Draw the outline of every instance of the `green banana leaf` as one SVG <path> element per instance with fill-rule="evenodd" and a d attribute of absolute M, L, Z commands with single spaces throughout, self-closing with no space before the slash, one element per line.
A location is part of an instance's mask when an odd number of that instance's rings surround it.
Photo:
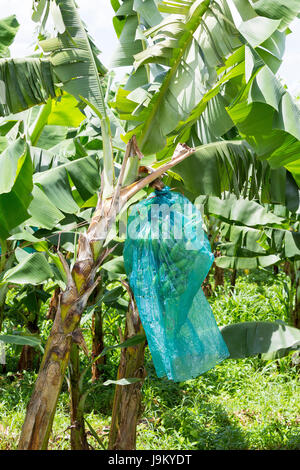
<path fill-rule="evenodd" d="M 281 322 L 245 322 L 228 325 L 220 327 L 220 330 L 229 350 L 231 359 L 235 359 L 244 358 L 261 354 L 272 354 L 281 351 L 287 353 L 300 349 L 300 330 L 287 325 Z"/>
<path fill-rule="evenodd" d="M 19 260 L 19 264 L 5 272 L 0 282 L 0 286 L 9 283 L 22 284 L 28 284 L 37 285 L 42 283 L 54 277 L 54 272 L 47 259 L 46 258 L 45 254 L 36 252 L 36 253 L 29 254 L 25 252 L 23 258 Z"/>
<path fill-rule="evenodd" d="M 49 97 L 53 98 L 56 97 L 52 71 L 50 63 L 47 59 L 31 58 L 15 59 L 10 58 L 6 59 L 0 59 L 0 79 L 5 86 L 4 96 L 0 103 L 0 116 L 6 116 L 10 114 L 16 114 L 33 106 L 46 103 Z"/>
<path fill-rule="evenodd" d="M 22 139 L 18 139 L 14 143 L 7 147 L 0 156 L 0 238 L 4 239 L 8 238 L 10 231 L 16 227 L 29 217 L 28 209 L 32 198 L 31 192 L 33 187 L 32 178 L 33 169 L 28 145 Z"/>
<path fill-rule="evenodd" d="M 220 141 L 196 147 L 196 152 L 187 159 L 173 168 L 173 172 L 179 175 L 183 179 L 185 188 L 196 197 L 200 195 L 207 195 L 221 197 L 224 191 L 229 191 L 233 193 L 238 197 L 250 197 L 251 199 L 255 197 L 267 201 L 281 203 L 285 203 L 285 195 L 282 187 L 286 181 L 286 173 L 283 169 L 276 170 L 276 175 L 270 171 L 269 165 L 265 162 L 260 162 L 256 157 L 251 147 L 244 141 L 236 140 L 238 141 Z M 278 186 L 273 184 L 274 175 L 278 180 Z"/>
<path fill-rule="evenodd" d="M 34 185 L 32 193 L 33 198 L 28 208 L 28 212 L 31 217 L 26 221 L 26 225 L 42 228 L 48 229 L 50 230 L 57 226 L 58 222 L 60 222 L 65 216 L 51 201 L 44 192 L 38 185 Z"/>
<path fill-rule="evenodd" d="M 35 184 L 40 186 L 48 198 L 56 208 L 65 213 L 75 213 L 79 211 L 79 207 L 75 201 L 70 182 L 71 180 L 83 201 L 87 201 L 100 188 L 100 173 L 98 163 L 94 155 L 89 156 L 65 163 L 49 170 L 35 174 L 33 179 Z"/>
<path fill-rule="evenodd" d="M 0 58 L 7 57 L 9 56 L 9 47 L 12 43 L 19 28 L 19 24 L 17 20 L 15 14 L 4 19 L 0 20 Z M 1 91 L 0 94 L 1 96 Z"/>
<path fill-rule="evenodd" d="M 237 199 L 235 195 L 231 194 L 224 199 L 222 199 L 215 197 L 211 197 L 204 199 L 200 197 L 195 202 L 205 204 L 206 209 L 209 213 L 218 217 L 223 220 L 228 221 L 231 223 L 246 225 L 250 227 L 255 227 L 264 225 L 273 226 L 280 225 L 284 222 L 284 218 L 277 216 L 265 207 L 257 202 L 241 198 Z"/>
<path fill-rule="evenodd" d="M 7 334 L 3 335 L 0 335 L 0 341 L 7 344 L 22 345 L 28 345 L 34 347 L 41 347 L 41 338 L 35 335 L 35 336 L 18 335 L 16 334 L 12 335 Z"/>

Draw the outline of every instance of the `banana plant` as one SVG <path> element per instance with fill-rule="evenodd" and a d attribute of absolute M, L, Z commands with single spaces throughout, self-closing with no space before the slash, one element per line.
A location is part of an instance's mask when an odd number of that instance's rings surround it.
<path fill-rule="evenodd" d="M 64 231 L 66 218 L 74 214 L 73 226 L 86 220 L 75 215 L 80 211 L 80 206 L 93 196 L 100 185 L 99 168 L 101 163 L 94 153 L 88 150 L 83 153 L 73 152 L 77 159 L 72 161 L 67 158 L 56 148 L 54 152 L 30 145 L 22 133 L 28 115 L 21 119 L 3 120 L 1 124 L 2 133 L 6 132 L 5 148 L 0 157 L 1 176 L 0 193 L 0 210 L 1 270 L 2 284 L 0 288 L 2 293 L 2 312 L 7 288 L 7 280 L 15 271 L 13 265 L 16 259 L 15 251 L 19 245 L 33 245 L 43 253 L 48 235 L 51 246 L 52 229 L 59 230 L 59 223 Z M 23 264 L 23 270 L 29 269 L 32 257 L 35 263 L 41 262 L 41 272 L 38 265 L 33 263 L 33 273 L 41 275 L 46 262 L 42 254 L 36 253 Z M 57 109 L 48 115 L 48 122 L 57 129 L 60 128 L 57 116 Z M 68 123 L 68 114 L 76 114 L 76 109 L 73 104 L 63 112 L 64 125 Z M 41 245 L 40 232 L 36 232 L 38 228 L 42 231 L 45 243 Z M 31 279 L 34 284 L 39 283 L 39 278 Z M 87 182 L 82 179 L 82 172 L 87 176 Z M 52 269 L 46 269 L 47 277 Z M 29 281 L 27 277 L 22 283 Z M 35 236 L 32 228 L 35 227 Z M 71 234 L 70 220 L 69 229 Z"/>
<path fill-rule="evenodd" d="M 21 287 L 15 295 L 10 306 L 6 306 L 6 320 L 10 320 L 13 324 L 17 321 L 22 327 L 22 331 L 18 330 L 14 332 L 19 334 L 23 339 L 27 337 L 30 339 L 29 343 L 23 345 L 18 364 L 18 369 L 21 373 L 24 370 L 33 370 L 35 359 L 35 349 L 32 345 L 32 340 L 37 340 L 37 345 L 40 346 L 39 327 L 39 321 L 41 318 L 41 307 L 47 300 L 50 296 L 49 292 L 41 287 L 43 286 L 36 286 L 27 285 Z M 26 333 L 22 333 L 24 329 Z"/>
<path fill-rule="evenodd" d="M 19 311 L 5 306 L 5 296 L 9 285 L 21 285 L 21 290 L 26 288 L 26 283 L 38 286 L 33 289 L 43 289 L 38 284 L 50 278 L 61 284 L 62 277 L 59 273 L 59 261 L 53 252 L 60 238 L 61 248 L 71 248 L 81 224 L 88 222 L 79 213 L 81 207 L 94 195 L 100 184 L 99 169 L 101 162 L 95 152 L 93 142 L 100 133 L 100 126 L 97 122 L 92 132 L 88 122 L 81 124 L 86 117 L 77 106 L 77 100 L 65 92 L 63 95 L 45 105 L 47 113 L 43 112 L 43 120 L 37 107 L 18 115 L 10 116 L 1 120 L 1 132 L 4 138 L 1 159 L 3 181 L 9 183 L 8 176 L 14 184 L 11 192 L 5 194 L 5 186 L 0 197 L 3 207 L 1 222 L 1 273 L 3 283 L 0 288 L 1 293 L 0 328 L 5 319 L 15 311 L 16 317 Z M 32 361 L 33 351 L 31 334 L 25 342 L 29 333 L 15 332 L 22 335 L 23 347 L 19 364 L 20 369 L 28 368 Z M 5 341 L 15 344 L 19 337 L 15 335 L 5 335 Z M 12 156 L 15 160 L 13 169 L 7 163 L 13 161 Z M 59 229 L 64 231 L 62 237 L 57 236 Z M 25 321 L 24 325 L 27 329 L 29 323 Z M 88 212 L 89 202 L 84 210 Z M 86 176 L 87 180 L 83 180 L 82 173 Z M 32 187 L 31 195 L 27 190 Z M 25 128 L 30 131 L 24 134 Z M 64 232 L 67 224 L 68 232 Z M 12 210 L 16 206 L 18 211 Z"/>
<path fill-rule="evenodd" d="M 15 156 L 9 154 L 3 159 L 7 158 L 6 163 L 10 163 L 10 172 L 7 173 L 3 164 L 3 160 L 1 160 L 0 167 L 0 218 L 1 222 L 0 227 L 0 277 L 3 272 L 11 267 L 13 262 L 13 257 L 11 253 L 11 244 L 7 240 L 8 230 L 17 225 L 12 221 L 13 217 L 7 217 L 13 204 L 17 202 L 17 208 L 16 217 L 17 221 L 23 221 L 25 217 L 27 207 L 31 198 L 27 194 L 24 200 L 20 197 L 24 187 L 30 192 L 31 188 L 30 177 L 31 177 L 30 164 L 28 156 L 24 154 Z M 10 53 L 9 49 L 19 28 L 19 23 L 14 15 L 0 21 L 0 34 L 1 38 L 0 47 L 0 58 L 9 57 Z M 7 292 L 7 285 L 0 287 L 0 331 L 1 331 L 4 318 L 5 301 Z M 11 129 L 9 125 L 7 130 L 1 126 L 1 151 L 5 149 L 7 143 L 6 132 Z M 0 81 L 0 101 L 4 101 L 5 89 L 5 84 Z M 9 207 L 8 214 L 5 210 Z M 14 173 L 18 167 L 18 173 Z M 13 157 L 11 161 L 10 156 Z"/>
<path fill-rule="evenodd" d="M 98 51 L 88 34 L 73 0 L 34 0 L 33 18 L 44 26 L 50 13 L 53 17 L 57 35 L 40 41 L 41 55 L 20 60 L 7 58 L 0 61 L 0 78 L 5 85 L 5 101 L 0 110 L 1 114 L 16 113 L 42 104 L 36 123 L 37 132 L 30 133 L 34 144 L 41 140 L 40 123 L 46 122 L 48 101 L 64 93 L 74 96 L 82 108 L 87 105 L 100 121 L 102 144 L 101 188 L 97 196 L 96 208 L 91 217 L 88 230 L 80 232 L 74 264 L 70 265 L 61 253 L 56 253 L 65 288 L 61 291 L 54 324 L 46 346 L 40 370 L 28 408 L 19 444 L 19 449 L 43 449 L 47 447 L 58 397 L 82 314 L 89 298 L 99 282 L 99 268 L 112 251 L 106 239 L 119 213 L 134 195 L 171 169 L 183 175 L 185 187 L 197 194 L 202 154 L 210 164 L 218 160 L 217 191 L 231 190 L 239 195 L 248 184 L 250 170 L 256 183 L 251 193 L 256 196 L 264 185 L 267 190 L 271 186 L 269 164 L 275 166 L 286 165 L 297 178 L 296 151 L 290 155 L 286 145 L 289 140 L 295 149 L 298 141 L 296 112 L 286 91 L 282 91 L 274 74 L 281 62 L 287 25 L 300 12 L 300 2 L 295 1 L 292 8 L 282 9 L 279 0 L 268 11 L 260 4 L 234 1 L 242 17 L 241 26 L 235 27 L 227 0 L 198 0 L 162 2 L 158 6 L 153 0 L 114 2 L 116 10 L 115 27 L 121 43 L 125 41 L 125 60 L 133 63 L 133 70 L 125 87 L 120 87 L 110 109 L 104 97 L 102 77 L 105 71 L 97 56 Z M 37 184 L 58 209 L 62 211 L 61 191 L 78 160 L 73 160 L 62 171 L 61 166 L 37 175 Z M 112 142 L 112 125 L 116 115 L 124 122 L 126 150 L 117 174 L 114 163 L 115 153 Z M 255 130 L 252 137 L 250 125 L 242 127 L 244 117 L 254 124 L 256 119 L 251 107 L 262 106 L 267 113 L 266 126 L 262 127 L 268 146 L 263 148 Z M 249 144 L 238 142 L 224 143 L 222 137 L 237 125 L 242 136 L 254 146 L 263 161 L 257 175 Z M 85 166 L 79 173 L 74 170 L 70 178 L 82 193 L 91 178 L 87 172 L 83 186 L 81 179 L 87 170 Z M 22 279 L 17 265 L 1 282 Z M 22 265 L 41 259 L 42 253 L 34 253 L 22 261 Z M 50 278 L 53 271 L 44 257 L 43 275 Z M 139 166 L 148 166 L 146 177 L 139 177 Z M 72 213 L 74 207 L 69 197 L 67 212 Z M 287 106 L 294 121 L 286 119 Z M 215 138 L 214 144 L 207 143 L 212 133 Z M 149 169 L 148 160 L 156 163 Z M 12 72 L 16 78 L 12 83 L 10 79 Z M 130 39 L 134 29 L 137 35 Z"/>
<path fill-rule="evenodd" d="M 144 364 L 144 353 L 146 342 L 146 336 L 141 322 L 133 295 L 128 285 L 124 283 L 130 298 L 128 310 L 126 317 L 126 322 L 124 334 L 121 338 L 121 343 L 128 345 L 121 349 L 121 357 L 118 371 L 113 405 L 108 448 L 112 450 L 134 450 L 136 447 L 136 432 L 137 422 L 141 412 L 141 388 L 146 375 Z M 132 345 L 127 343 L 134 338 L 138 341 Z M 125 380 L 126 386 L 123 385 Z"/>
<path fill-rule="evenodd" d="M 96 211 L 87 234 L 80 234 L 76 261 L 72 269 L 72 276 L 67 262 L 59 252 L 59 257 L 65 272 L 65 280 L 68 285 L 64 297 L 60 296 L 59 313 L 56 317 L 55 323 L 47 345 L 39 376 L 31 403 L 33 403 L 41 387 L 44 391 L 48 391 L 51 397 L 45 401 L 41 395 L 38 401 L 41 405 L 38 414 L 42 413 L 46 417 L 47 424 L 45 428 L 37 430 L 39 436 L 28 435 L 28 426 L 35 432 L 32 426 L 32 417 L 29 404 L 27 419 L 25 421 L 20 443 L 21 447 L 29 445 L 42 447 L 46 445 L 51 427 L 52 418 L 61 384 L 68 361 L 73 333 L 76 329 L 81 314 L 89 297 L 98 282 L 92 282 L 103 256 L 108 254 L 108 250 L 101 254 L 101 249 L 104 242 L 102 234 L 103 227 L 99 223 L 99 212 L 105 211 L 105 223 L 108 229 L 115 217 L 115 209 L 119 200 L 124 206 L 129 193 L 132 197 L 143 187 L 158 177 L 168 168 L 173 166 L 192 152 L 183 146 L 173 160 L 162 169 L 158 169 L 146 177 L 144 182 L 139 182 L 124 193 L 121 189 L 126 163 L 131 153 L 135 153 L 134 138 L 130 144 L 118 178 L 115 182 L 116 187 L 112 203 L 107 205 L 103 190 L 100 194 Z M 106 112 L 103 102 L 102 90 L 97 70 L 94 66 L 94 74 L 85 92 L 83 87 L 78 84 L 81 96 L 75 90 L 76 79 L 62 88 L 66 91 L 71 91 L 76 97 L 84 102 L 88 103 L 100 120 L 103 146 L 103 170 L 102 175 L 103 185 L 110 193 L 110 185 L 114 178 L 112 159 L 107 165 L 111 149 L 111 141 L 107 126 Z M 70 34 L 73 41 L 78 40 L 78 36 L 84 35 L 86 48 L 84 52 L 88 57 L 90 63 L 86 73 L 90 73 L 92 65 L 96 62 L 85 31 L 73 2 L 65 2 L 59 6 L 64 22 L 68 29 L 65 35 L 67 54 L 71 45 L 69 40 Z M 40 253 L 33 253 L 29 259 L 24 259 L 22 265 L 17 266 L 3 278 L 2 282 L 13 282 L 22 279 L 24 274 L 24 265 L 28 267 L 28 263 L 42 260 Z M 37 181 L 46 192 L 47 172 L 43 172 L 37 176 Z M 56 381 L 53 380 L 53 369 L 57 370 L 56 356 L 60 357 L 61 369 Z M 43 264 L 44 270 L 39 270 L 39 276 L 51 276 L 51 268 L 46 268 L 46 259 Z M 53 46 L 51 60 L 60 53 L 55 48 L 62 47 L 60 43 Z M 60 165 L 49 173 L 50 183 L 54 172 L 60 173 L 64 170 Z M 51 197 L 56 199 L 58 210 L 63 201 L 59 200 L 59 194 L 52 193 Z M 51 41 L 42 44 L 44 48 L 52 48 Z M 78 165 L 78 160 L 67 165 L 71 166 Z M 86 174 L 86 168 L 82 168 L 81 176 Z M 61 69 L 57 66 L 55 73 L 61 73 Z M 76 176 L 73 172 L 71 177 L 73 182 Z M 80 186 L 80 177 L 75 180 Z M 67 7 L 72 8 L 72 16 Z M 47 402 L 46 410 L 42 406 Z M 71 212 L 71 205 L 67 212 Z"/>
<path fill-rule="evenodd" d="M 238 28 L 233 22 L 229 2 L 217 1 L 159 2 L 159 9 L 165 17 L 160 23 L 146 30 L 142 15 L 141 3 L 125 0 L 116 13 L 116 29 L 120 35 L 121 49 L 126 50 L 127 58 L 132 50 L 134 71 L 125 87 L 119 89 L 115 105 L 121 116 L 129 122 L 129 129 L 126 135 L 127 140 L 134 133 L 144 155 L 158 152 L 160 159 L 172 153 L 174 146 L 179 140 L 192 141 L 197 137 L 199 159 L 202 154 L 201 144 L 212 143 L 213 138 L 219 140 L 236 125 L 241 136 L 250 142 L 262 160 L 268 161 L 273 168 L 285 165 L 298 179 L 298 109 L 287 92 L 275 77 L 283 55 L 287 24 L 299 6 L 296 1 L 291 8 L 283 9 L 282 2 L 278 1 L 270 11 L 249 1 L 234 1 L 241 18 Z M 126 26 L 134 15 L 141 21 L 135 40 L 130 43 Z M 140 68 L 148 67 L 152 80 L 136 86 Z M 190 168 L 197 157 L 197 152 L 193 157 L 176 168 Z M 287 141 L 291 146 L 292 152 L 285 155 Z M 136 48 L 142 42 L 143 50 L 136 55 Z M 131 89 L 131 79 L 136 78 L 135 89 Z M 234 160 L 238 160 L 242 157 L 238 154 Z M 112 2 L 115 7 L 118 2 Z"/>
<path fill-rule="evenodd" d="M 265 204 L 240 198 L 230 195 L 224 199 L 209 196 L 201 196 L 197 199 L 197 203 L 202 203 L 206 214 L 219 220 L 221 239 L 219 246 L 222 255 L 216 259 L 217 266 L 224 269 L 241 270 L 245 269 L 250 270 L 260 267 L 264 269 L 270 266 L 288 261 L 291 267 L 291 288 L 296 291 L 290 314 L 290 320 L 294 326 L 299 327 L 299 262 L 300 256 L 299 213 L 299 190 L 291 179 L 287 189 L 287 203 L 290 209 L 286 206 L 270 204 Z"/>

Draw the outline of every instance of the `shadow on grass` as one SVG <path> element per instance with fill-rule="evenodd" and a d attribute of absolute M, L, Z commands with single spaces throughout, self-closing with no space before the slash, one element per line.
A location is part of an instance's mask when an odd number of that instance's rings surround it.
<path fill-rule="evenodd" d="M 151 361 L 147 361 L 148 378 L 149 382 L 144 384 L 143 402 L 146 409 L 144 416 L 154 414 L 157 418 L 157 433 L 165 433 L 173 437 L 176 446 L 176 435 L 180 435 L 187 444 L 190 443 L 189 448 L 198 450 L 211 449 L 247 449 L 248 445 L 245 434 L 238 425 L 234 417 L 230 417 L 224 408 L 219 404 L 212 404 L 211 399 L 214 391 L 210 391 L 199 399 L 195 397 L 194 385 L 190 382 L 186 383 L 177 383 L 164 379 L 158 379 L 155 373 L 153 365 Z"/>
<path fill-rule="evenodd" d="M 203 402 L 198 408 L 196 413 L 189 410 L 188 408 L 180 414 L 180 424 L 174 420 L 174 412 L 166 413 L 164 420 L 165 427 L 172 427 L 178 430 L 183 437 L 188 441 L 192 443 L 192 449 L 201 450 L 223 450 L 248 449 L 248 444 L 245 433 L 234 423 L 222 406 Z"/>
<path fill-rule="evenodd" d="M 200 382 L 196 380 L 184 383 L 177 383 L 156 377 L 152 362 L 147 360 L 148 379 L 143 388 L 143 399 L 145 411 L 143 422 L 156 436 L 161 444 L 165 441 L 169 448 L 174 448 L 202 450 L 229 450 L 264 449 L 268 450 L 285 449 L 300 449 L 300 430 L 297 416 L 293 416 L 295 421 L 289 422 L 288 418 L 279 421 L 275 415 L 273 419 L 259 415 L 260 411 L 246 402 L 232 408 L 232 403 L 227 410 L 226 403 L 218 403 L 226 390 L 226 396 L 232 397 L 241 386 L 247 372 L 242 375 L 232 376 L 229 382 L 227 374 L 222 374 L 220 369 L 214 369 L 203 375 Z M 151 419 L 154 415 L 155 419 Z"/>

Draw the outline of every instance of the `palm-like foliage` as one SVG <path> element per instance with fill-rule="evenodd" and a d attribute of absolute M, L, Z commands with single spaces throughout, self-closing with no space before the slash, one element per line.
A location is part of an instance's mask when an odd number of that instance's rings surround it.
<path fill-rule="evenodd" d="M 57 37 L 41 41 L 40 45 L 46 55 L 42 58 L 16 61 L 9 59 L 0 62 L 0 78 L 5 83 L 10 83 L 12 72 L 17 78 L 15 85 L 16 89 L 11 89 L 7 87 L 5 104 L 2 114 L 15 113 L 34 105 L 46 102 L 49 97 L 53 98 L 59 89 L 68 92 L 81 101 L 88 102 L 101 118 L 102 133 L 104 144 L 103 148 L 104 168 L 104 180 L 107 194 L 111 193 L 114 180 L 111 143 L 110 124 L 106 114 L 106 110 L 100 76 L 104 74 L 106 70 L 96 56 L 100 53 L 87 33 L 78 13 L 73 0 L 66 0 L 62 2 L 51 2 L 52 14 L 56 28 L 59 32 Z M 48 15 L 49 1 L 36 3 L 39 8 L 37 18 Z"/>
<path fill-rule="evenodd" d="M 117 8 L 118 2 L 113 4 L 117 11 L 114 24 L 120 39 L 120 48 L 113 59 L 116 66 L 134 63 L 134 69 L 125 88 L 119 90 L 114 108 L 127 123 L 127 140 L 135 133 L 143 153 L 158 153 L 158 159 L 171 155 L 177 142 L 182 140 L 200 145 L 223 139 L 224 134 L 237 125 L 240 135 L 250 142 L 259 156 L 268 160 L 273 167 L 284 165 L 298 178 L 298 110 L 274 75 L 280 64 L 283 51 L 286 25 L 296 11 L 297 2 L 285 10 L 278 1 L 276 8 L 253 8 L 249 2 L 235 2 L 243 21 L 238 28 L 234 24 L 229 5 L 225 0 L 215 1 L 165 2 L 159 3 L 160 14 L 153 0 L 142 2 L 126 0 Z M 52 11 L 58 34 L 56 38 L 44 40 L 40 44 L 46 56 L 19 62 L 11 60 L 0 61 L 3 82 L 8 83 L 10 67 L 26 78 L 16 81 L 17 93 L 7 91 L 6 111 L 15 112 L 34 104 L 43 102 L 60 88 L 89 103 L 101 118 L 104 162 L 104 193 L 111 194 L 114 177 L 110 139 L 110 128 L 99 75 L 106 71 L 97 58 L 97 50 L 90 39 L 72 0 L 65 2 L 50 2 L 56 6 Z M 233 152 L 230 146 L 216 144 L 209 147 L 211 159 L 221 161 L 220 155 L 235 155 L 235 162 L 239 161 L 238 178 L 240 188 L 247 181 L 241 182 L 242 166 L 241 151 Z M 49 2 L 35 2 L 35 19 L 47 18 Z M 238 196 L 236 181 L 230 181 L 222 189 L 233 189 Z M 221 173 L 228 175 L 228 164 L 231 159 L 225 157 Z M 258 194 L 254 190 L 256 184 L 253 178 L 250 194 Z M 254 114 L 264 117 L 256 124 L 253 118 Z M 268 194 L 268 178 L 261 180 Z M 267 167 L 263 166 L 264 170 L 259 173 L 268 175 Z M 33 83 L 37 83 L 38 92 L 34 92 Z M 207 148 L 203 147 L 203 154 L 207 156 Z M 201 174 L 201 164 L 196 170 Z"/>
<path fill-rule="evenodd" d="M 255 269 L 259 267 L 266 267 L 287 259 L 296 263 L 300 260 L 300 245 L 299 196 L 298 205 L 292 212 L 284 205 L 261 204 L 257 202 L 241 198 L 237 199 L 234 195 L 230 195 L 223 199 L 214 197 L 202 196 L 197 199 L 197 203 L 203 203 L 206 214 L 214 217 L 221 221 L 220 230 L 221 239 L 219 247 L 223 256 L 217 258 L 216 263 L 219 267 L 237 269 Z"/>
<path fill-rule="evenodd" d="M 167 142 L 169 152 L 178 140 L 188 141 L 190 134 L 197 135 L 201 143 L 206 144 L 215 138 L 219 139 L 236 124 L 240 135 L 251 143 L 261 158 L 267 159 L 274 168 L 284 164 L 298 177 L 298 165 L 299 113 L 290 96 L 274 76 L 279 67 L 284 49 L 285 29 L 288 22 L 299 9 L 296 2 L 289 8 L 285 8 L 281 2 L 276 2 L 276 7 L 263 8 L 247 1 L 235 3 L 242 18 L 239 28 L 234 25 L 228 1 L 221 1 L 160 2 L 158 8 L 165 13 L 170 13 L 159 24 L 144 32 L 144 50 L 135 55 L 137 41 L 133 42 L 131 51 L 135 59 L 131 81 L 141 66 L 149 66 L 153 79 L 151 83 L 143 83 L 133 91 L 127 86 L 119 91 L 115 105 L 121 116 L 129 122 L 128 139 L 134 132 L 144 153 L 150 154 L 164 150 Z M 117 18 L 125 14 L 132 2 L 125 0 L 117 12 Z M 134 4 L 136 15 L 143 19 L 138 3 Z M 126 19 L 132 16 L 131 9 Z M 126 51 L 130 56 L 128 43 Z"/>
<path fill-rule="evenodd" d="M 196 151 L 189 159 L 176 166 L 174 172 L 179 175 L 183 179 L 186 190 L 194 197 L 201 195 L 209 195 L 221 197 L 224 192 L 228 191 L 234 194 L 238 197 L 243 196 L 251 199 L 256 198 L 265 202 L 271 201 L 279 203 L 285 203 L 285 193 L 283 189 L 286 183 L 286 173 L 283 168 L 272 170 L 267 162 L 258 160 L 256 154 L 246 141 L 236 140 L 222 140 L 210 143 L 196 147 Z M 278 185 L 274 185 L 274 180 L 277 180 Z"/>

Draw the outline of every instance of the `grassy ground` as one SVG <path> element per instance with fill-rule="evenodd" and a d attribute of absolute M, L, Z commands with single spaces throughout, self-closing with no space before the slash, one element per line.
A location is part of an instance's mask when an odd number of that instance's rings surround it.
<path fill-rule="evenodd" d="M 137 449 L 300 449 L 300 400 L 299 369 L 292 365 L 290 356 L 276 361 L 265 362 L 258 358 L 243 360 L 228 360 L 194 380 L 178 384 L 156 377 L 148 350 L 146 360 L 148 376 L 143 387 L 143 415 L 138 426 Z M 283 274 L 275 275 L 261 271 L 239 277 L 235 292 L 231 297 L 227 287 L 218 291 L 210 300 L 216 318 L 219 325 L 241 321 L 258 320 L 273 321 L 277 319 L 287 320 L 288 304 L 288 282 Z M 37 373 L 27 372 L 21 375 L 10 373 L 0 375 L 0 449 L 15 449 L 24 416 L 26 405 Z M 106 444 L 113 396 L 113 386 L 101 387 L 90 392 L 87 402 L 85 417 Z M 69 400 L 66 383 L 60 398 L 49 449 L 69 449 Z M 119 352 L 115 349 L 108 358 L 105 373 L 108 378 L 115 378 Z M 106 327 L 116 335 L 118 321 L 114 315 L 106 317 Z M 90 434 L 89 442 L 96 450 L 101 447 Z M 14 363 L 12 358 L 7 367 L 13 369 Z M 116 342 L 112 335 L 111 342 Z"/>

